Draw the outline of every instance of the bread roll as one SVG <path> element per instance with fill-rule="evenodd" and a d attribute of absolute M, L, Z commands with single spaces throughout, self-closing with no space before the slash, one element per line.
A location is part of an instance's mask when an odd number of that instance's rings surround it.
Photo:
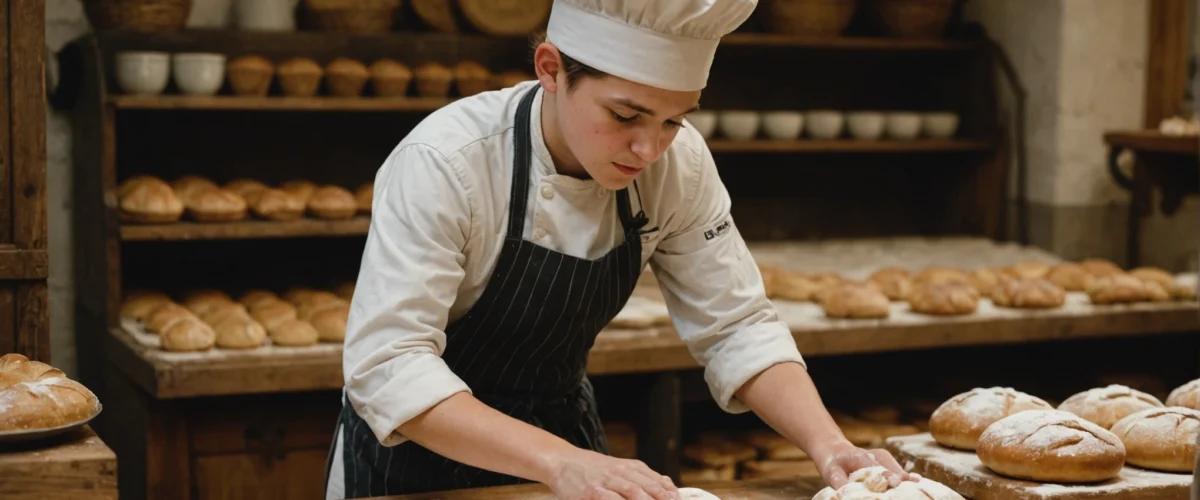
<path fill-rule="evenodd" d="M 371 78 L 372 90 L 377 97 L 401 97 L 406 95 L 413 78 L 413 71 L 406 65 L 391 58 L 382 58 L 372 63 L 368 68 Z"/>
<path fill-rule="evenodd" d="M 215 290 L 196 290 L 184 294 L 182 304 L 195 314 L 201 315 L 211 309 L 221 306 L 236 304 L 229 295 L 223 292 Z"/>
<path fill-rule="evenodd" d="M 287 290 L 282 294 L 282 298 L 293 305 L 298 305 L 312 295 L 321 292 L 313 288 L 305 287 L 294 287 Z"/>
<path fill-rule="evenodd" d="M 297 313 L 296 308 L 289 303 L 281 300 L 258 301 L 250 311 L 253 318 L 264 326 L 269 331 L 287 321 L 297 320 Z"/>
<path fill-rule="evenodd" d="M 175 322 L 191 318 L 195 318 L 194 314 L 186 308 L 174 302 L 167 302 L 160 305 L 150 312 L 143 323 L 145 330 L 149 333 L 161 334 Z"/>
<path fill-rule="evenodd" d="M 881 292 L 869 286 L 846 283 L 829 288 L 822 299 L 821 303 L 826 315 L 832 318 L 886 318 L 889 314 L 889 299 Z"/>
<path fill-rule="evenodd" d="M 822 285 L 804 274 L 779 270 L 773 273 L 771 297 L 789 301 L 802 302 L 811 301 Z"/>
<path fill-rule="evenodd" d="M 355 197 L 357 205 L 357 211 L 360 213 L 370 214 L 372 212 L 373 194 L 374 187 L 372 182 L 368 182 L 358 187 L 355 192 Z"/>
<path fill-rule="evenodd" d="M 343 282 L 334 289 L 334 293 L 338 296 L 348 301 L 352 299 L 356 287 L 356 283 L 352 281 Z"/>
<path fill-rule="evenodd" d="M 1112 384 L 1105 387 L 1097 388 L 1082 392 L 1069 397 L 1057 409 L 1077 415 L 1106 429 L 1111 428 L 1116 422 L 1129 415 L 1147 409 L 1164 407 L 1162 403 L 1152 395 L 1122 385 Z"/>
<path fill-rule="evenodd" d="M 165 223 L 178 221 L 184 212 L 184 206 L 183 202 L 167 183 L 156 178 L 145 176 L 139 176 L 123 183 L 119 188 L 119 197 L 118 201 L 121 211 L 122 220 L 144 223 Z"/>
<path fill-rule="evenodd" d="M 215 187 L 210 188 L 195 188 L 186 195 L 180 195 L 185 207 L 192 218 L 200 222 L 222 222 L 235 221 L 244 219 L 247 213 L 247 205 L 245 200 L 234 192 Z"/>
<path fill-rule="evenodd" d="M 696 465 L 711 467 L 718 467 L 735 465 L 741 462 L 756 459 L 758 450 L 747 444 L 730 441 L 724 442 L 708 442 L 696 443 L 685 446 L 682 451 L 683 457 Z"/>
<path fill-rule="evenodd" d="M 758 450 L 762 458 L 769 460 L 804 460 L 809 458 L 808 454 L 782 436 L 772 430 L 763 429 L 749 432 L 742 437 L 744 441 Z"/>
<path fill-rule="evenodd" d="M 970 280 L 969 275 L 961 269 L 944 267 L 932 267 L 924 270 L 918 274 L 914 280 L 914 285 L 945 283 L 955 282 L 960 283 L 969 284 Z"/>
<path fill-rule="evenodd" d="M 319 339 L 319 334 L 315 328 L 308 323 L 298 320 L 283 320 L 268 329 L 268 335 L 273 344 L 281 346 L 308 346 L 316 344 Z"/>
<path fill-rule="evenodd" d="M 1071 263 L 1062 263 L 1052 267 L 1046 275 L 1046 279 L 1068 291 L 1073 291 L 1080 292 L 1085 290 L 1090 282 L 1093 278 L 1085 269 L 1082 265 Z"/>
<path fill-rule="evenodd" d="M 336 57 L 325 66 L 324 70 L 327 89 L 332 96 L 343 97 L 357 97 L 361 95 L 370 76 L 370 72 L 365 64 L 356 60 L 345 57 Z"/>
<path fill-rule="evenodd" d="M 1014 278 L 1023 279 L 1039 279 L 1045 277 L 1051 268 L 1048 265 L 1037 262 L 1023 262 L 1008 267 L 1004 269 L 1004 273 Z"/>
<path fill-rule="evenodd" d="M 875 272 L 868 279 L 868 281 L 875 283 L 883 294 L 889 299 L 893 301 L 902 301 L 906 299 L 912 288 L 912 275 L 906 270 L 898 268 L 886 268 Z"/>
<path fill-rule="evenodd" d="M 310 181 L 304 180 L 291 180 L 280 185 L 279 188 L 295 198 L 301 203 L 306 205 L 313 193 L 317 188 L 316 184 Z"/>
<path fill-rule="evenodd" d="M 245 199 L 250 209 L 255 216 L 268 220 L 283 221 L 297 220 L 303 217 L 306 206 L 299 198 L 291 195 L 281 189 L 267 188 L 249 195 Z"/>
<path fill-rule="evenodd" d="M 259 303 L 271 300 L 282 300 L 279 296 L 269 290 L 257 289 L 253 289 L 245 292 L 238 298 L 238 302 L 245 306 L 251 310 Z"/>
<path fill-rule="evenodd" d="M 834 273 L 823 273 L 812 278 L 819 285 L 811 300 L 819 304 L 823 304 L 837 288 L 847 284 L 868 287 L 878 290 L 877 285 L 869 282 L 856 282 L 847 280 Z"/>
<path fill-rule="evenodd" d="M 309 213 L 318 218 L 327 219 L 343 219 L 353 217 L 358 210 L 358 203 L 353 193 L 343 188 L 336 186 L 322 186 L 313 192 L 306 205 Z"/>
<path fill-rule="evenodd" d="M 196 317 L 192 316 L 172 323 L 168 328 L 160 333 L 162 349 L 169 351 L 201 351 L 210 349 L 215 345 L 216 335 L 212 328 Z"/>
<path fill-rule="evenodd" d="M 1036 309 L 1056 308 L 1064 305 L 1066 294 L 1062 288 L 1045 279 L 1012 279 L 1000 283 L 992 289 L 991 299 L 995 305 L 1002 307 Z"/>
<path fill-rule="evenodd" d="M 929 430 L 936 441 L 943 446 L 965 450 L 976 450 L 980 436 L 988 426 L 1010 415 L 1029 410 L 1052 410 L 1052 406 L 1043 400 L 1025 393 L 1006 387 L 991 387 L 989 388 L 976 388 L 949 399 L 935 410 L 929 420 Z"/>
<path fill-rule="evenodd" d="M 1181 407 L 1200 410 L 1200 378 L 1189 382 L 1171 391 L 1165 403 L 1167 407 Z"/>
<path fill-rule="evenodd" d="M 1000 281 L 1001 277 L 996 271 L 988 268 L 980 268 L 972 271 L 968 277 L 970 284 L 975 287 L 978 292 L 982 295 L 990 295 L 993 289 Z"/>
<path fill-rule="evenodd" d="M 270 187 L 260 181 L 251 179 L 240 178 L 231 181 L 225 184 L 223 188 L 229 191 L 233 192 L 247 200 L 253 194 L 269 188 Z"/>
<path fill-rule="evenodd" d="M 1142 302 L 1151 300 L 1156 296 L 1160 297 L 1166 291 L 1156 283 L 1148 283 L 1134 276 L 1121 274 L 1106 276 L 1094 279 L 1089 285 L 1086 291 L 1092 304 L 1113 304 Z"/>
<path fill-rule="evenodd" d="M 47 364 L 31 360 L 21 354 L 11 353 L 0 356 L 0 432 L 52 428 L 64 426 L 91 418 L 101 411 L 101 404 L 93 393 L 83 385 L 66 377 L 63 372 Z"/>
<path fill-rule="evenodd" d="M 341 342 L 345 339 L 347 319 L 349 312 L 349 304 L 344 304 L 340 305 L 332 305 L 313 314 L 308 322 L 317 330 L 319 341 L 326 342 Z"/>
<path fill-rule="evenodd" d="M 1148 409 L 1130 415 L 1119 421 L 1113 426 L 1112 431 L 1123 443 L 1126 449 L 1126 463 L 1147 469 L 1170 472 L 1192 473 L 1195 466 L 1197 454 L 1197 440 L 1200 436 L 1200 412 L 1189 408 L 1173 407 Z"/>
<path fill-rule="evenodd" d="M 138 321 L 143 321 L 158 307 L 165 303 L 171 302 L 170 298 L 164 294 L 154 293 L 139 293 L 137 294 L 130 294 L 124 299 L 121 309 L 119 313 L 120 317 L 131 319 Z"/>
<path fill-rule="evenodd" d="M 827 487 L 817 493 L 811 500 L 963 500 L 963 497 L 951 489 L 942 484 L 923 477 L 916 481 L 903 481 L 893 488 L 888 481 L 885 467 L 876 466 L 858 470 L 850 474 L 848 482 L 838 489 Z"/>
<path fill-rule="evenodd" d="M 171 181 L 171 187 L 178 195 L 181 199 L 185 199 L 199 191 L 213 189 L 219 189 L 218 185 L 208 179 L 194 175 L 186 175 Z"/>
<path fill-rule="evenodd" d="M 216 305 L 197 315 L 200 319 L 212 326 L 216 327 L 216 324 L 230 318 L 235 318 L 252 319 L 246 307 L 239 303 L 231 302 Z"/>
<path fill-rule="evenodd" d="M 1166 289 L 1170 289 L 1174 283 L 1174 279 L 1172 275 L 1163 269 L 1152 267 L 1141 267 L 1131 270 L 1128 274 L 1143 280 L 1157 283 Z"/>
<path fill-rule="evenodd" d="M 1102 259 L 1085 259 L 1078 264 L 1090 275 L 1095 278 L 1124 274 L 1124 271 L 1117 265 L 1110 261 Z"/>
<path fill-rule="evenodd" d="M 989 469 L 1004 476 L 1042 482 L 1081 483 L 1100 482 L 1117 477 L 1125 463 L 1126 451 L 1121 441 L 1109 431 L 1070 413 L 1056 410 L 1031 410 L 1010 415 L 990 425 L 980 437 L 977 452 L 978 457 Z"/>
<path fill-rule="evenodd" d="M 213 324 L 216 335 L 216 345 L 221 348 L 234 349 L 247 349 L 260 347 L 265 344 L 266 336 L 266 330 L 262 325 L 248 316 L 228 316 Z"/>
<path fill-rule="evenodd" d="M 775 289 L 775 283 L 780 272 L 777 268 L 760 264 L 758 264 L 758 267 L 763 284 L 764 293 L 767 298 L 776 298 Z M 653 272 L 648 274 L 652 276 Z"/>
<path fill-rule="evenodd" d="M 908 300 L 911 310 L 918 313 L 943 316 L 968 314 L 972 313 L 977 309 L 980 296 L 977 290 L 965 281 L 952 281 L 928 282 L 916 285 L 910 295 Z"/>

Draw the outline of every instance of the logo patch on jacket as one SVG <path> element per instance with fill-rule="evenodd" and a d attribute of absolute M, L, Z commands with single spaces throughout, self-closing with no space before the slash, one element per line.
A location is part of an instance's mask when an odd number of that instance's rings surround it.
<path fill-rule="evenodd" d="M 731 227 L 731 222 L 727 219 L 715 227 L 704 232 L 704 234 L 706 241 L 712 240 L 727 233 Z"/>

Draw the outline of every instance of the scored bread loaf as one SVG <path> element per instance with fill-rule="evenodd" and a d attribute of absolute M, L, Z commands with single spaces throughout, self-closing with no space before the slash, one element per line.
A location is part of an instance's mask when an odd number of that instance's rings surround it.
<path fill-rule="evenodd" d="M 906 300 L 908 295 L 911 291 L 913 278 L 910 272 L 904 269 L 892 267 L 893 268 L 885 268 L 875 272 L 868 278 L 868 281 L 875 283 L 880 291 L 892 301 L 901 301 Z"/>
<path fill-rule="evenodd" d="M 1171 472 L 1193 472 L 1197 455 L 1197 440 L 1200 435 L 1200 411 L 1187 408 L 1172 407 L 1148 409 L 1132 414 L 1117 422 L 1111 432 L 1121 439 L 1126 449 L 1126 461 L 1133 465 L 1147 469 Z"/>
<path fill-rule="evenodd" d="M 1100 482 L 1117 477 L 1125 463 L 1126 453 L 1123 443 L 1110 431 L 1073 414 L 1057 410 L 1030 410 L 1013 414 L 994 423 L 980 436 L 976 453 L 982 463 L 998 474 L 1019 479 L 1047 482 L 1078 483 Z"/>
<path fill-rule="evenodd" d="M 976 388 L 951 398 L 938 407 L 930 417 L 929 426 L 931 434 L 938 443 L 951 448 L 966 450 L 975 450 L 980 436 L 990 425 L 1008 416 L 1022 411 L 1039 409 L 1048 410 L 1053 408 L 1050 404 L 1041 399 L 1008 387 L 991 387 L 989 388 Z"/>
<path fill-rule="evenodd" d="M 1168 407 L 1182 407 L 1196 410 L 1200 410 L 1200 379 L 1195 379 L 1171 391 L 1165 403 Z"/>
<path fill-rule="evenodd" d="M 10 353 L 0 357 L 0 432 L 9 431 L 53 428 L 68 425 L 91 418 L 101 411 L 101 404 L 94 394 L 82 384 L 70 379 L 61 371 L 47 364 L 31 360 L 21 354 Z"/>
<path fill-rule="evenodd" d="M 1059 405 L 1058 409 L 1077 415 L 1106 429 L 1110 429 L 1115 423 L 1129 415 L 1146 409 L 1163 407 L 1162 403 L 1152 395 L 1118 384 L 1111 384 L 1107 386 L 1093 389 L 1076 394 L 1066 399 Z"/>
<path fill-rule="evenodd" d="M 913 312 L 931 315 L 945 316 L 970 314 L 976 311 L 980 295 L 976 288 L 965 281 L 943 281 L 941 282 L 925 282 L 915 285 L 908 299 L 910 308 Z"/>
<path fill-rule="evenodd" d="M 886 318 L 889 314 L 890 299 L 873 286 L 851 283 L 843 283 L 825 289 L 822 293 L 821 304 L 826 316 L 833 318 Z"/>
<path fill-rule="evenodd" d="M 1028 279 L 1022 278 L 1005 280 L 993 287 L 990 297 L 994 304 L 1001 307 L 1034 309 L 1055 308 L 1063 305 L 1066 297 L 1065 290 L 1048 280 L 1042 279 Z"/>

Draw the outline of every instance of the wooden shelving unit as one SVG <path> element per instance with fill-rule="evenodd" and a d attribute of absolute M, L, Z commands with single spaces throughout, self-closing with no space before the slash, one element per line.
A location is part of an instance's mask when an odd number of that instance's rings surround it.
<path fill-rule="evenodd" d="M 350 236 L 367 234 L 371 218 L 364 216 L 358 216 L 350 219 L 336 220 L 302 219 L 293 221 L 278 221 L 250 220 L 222 223 L 208 223 L 182 222 L 167 224 L 125 224 L 120 227 L 120 236 L 122 241 L 147 241 L 229 239 L 282 238 L 297 237 Z"/>
<path fill-rule="evenodd" d="M 893 140 L 866 140 L 844 139 L 823 140 L 818 139 L 778 140 L 757 140 L 743 141 L 724 139 L 708 140 L 709 150 L 715 153 L 905 153 L 970 152 L 986 152 L 994 148 L 990 142 L 983 140 L 937 139 Z"/>
<path fill-rule="evenodd" d="M 109 101 L 116 110 L 188 110 L 211 111 L 329 111 L 430 112 L 448 104 L 452 99 L 409 97 L 411 98 L 382 98 L 372 97 L 350 98 L 326 97 L 299 98 L 293 97 L 185 96 L 174 95 L 164 96 L 147 96 L 117 95 L 109 97 Z"/>

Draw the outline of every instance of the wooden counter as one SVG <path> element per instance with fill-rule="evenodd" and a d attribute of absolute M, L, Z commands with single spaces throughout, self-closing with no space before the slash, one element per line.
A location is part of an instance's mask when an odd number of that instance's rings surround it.
<path fill-rule="evenodd" d="M 1072 293 L 1063 308 L 1041 311 L 1000 309 L 984 299 L 975 315 L 941 318 L 910 313 L 904 303 L 893 304 L 892 317 L 882 320 L 831 320 L 823 317 L 816 305 L 777 301 L 781 316 L 789 325 L 802 354 L 812 357 L 934 348 L 1008 344 L 1119 336 L 1152 335 L 1200 331 L 1200 308 L 1194 301 L 1110 306 L 1091 306 L 1083 294 Z M 216 350 L 203 353 L 169 353 L 140 344 L 130 332 L 114 328 L 108 342 L 109 358 L 140 386 L 157 399 L 220 395 L 265 393 L 342 388 L 340 345 L 321 345 L 310 348 L 266 348 L 249 351 Z M 698 367 L 672 326 L 639 330 L 609 329 L 601 333 L 589 356 L 589 374 L 596 375 L 674 371 Z"/>
<path fill-rule="evenodd" d="M 825 486 L 822 481 L 810 479 L 798 479 L 794 480 L 754 480 L 713 483 L 701 487 L 724 500 L 808 500 Z M 541 485 L 522 485 L 522 486 L 487 488 L 425 494 L 378 497 L 372 500 L 541 500 L 555 500 L 549 489 Z"/>
<path fill-rule="evenodd" d="M 81 500 L 118 499 L 116 455 L 93 432 L 90 427 L 86 427 L 39 443 L 0 445 L 0 498 L 7 500 Z"/>

